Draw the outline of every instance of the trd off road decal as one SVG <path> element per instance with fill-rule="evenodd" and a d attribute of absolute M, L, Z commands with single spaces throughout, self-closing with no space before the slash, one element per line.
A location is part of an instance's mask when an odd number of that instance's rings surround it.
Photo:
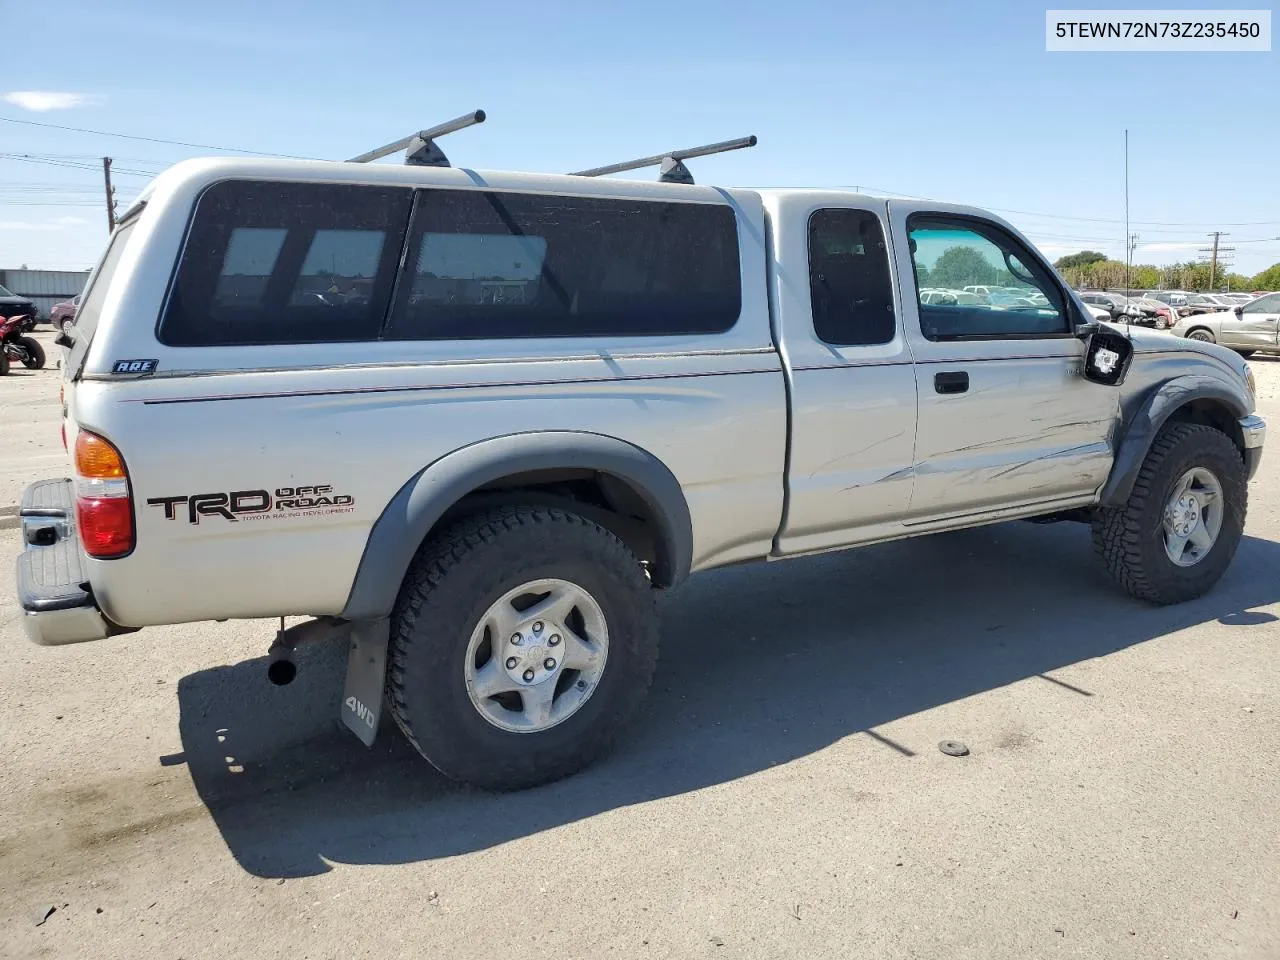
<path fill-rule="evenodd" d="M 148 505 L 162 507 L 166 520 L 185 519 L 191 524 L 199 524 L 202 518 L 219 517 L 229 521 L 274 519 L 290 517 L 316 517 L 353 512 L 355 499 L 349 495 L 334 495 L 329 484 L 278 488 L 272 493 L 266 490 L 252 490 L 150 498 L 146 501 Z"/>

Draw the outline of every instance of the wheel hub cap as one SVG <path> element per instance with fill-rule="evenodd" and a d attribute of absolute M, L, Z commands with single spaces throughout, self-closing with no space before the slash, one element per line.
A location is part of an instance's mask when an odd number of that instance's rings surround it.
<path fill-rule="evenodd" d="M 1220 532 L 1223 520 L 1223 489 L 1217 477 L 1205 467 L 1194 467 L 1184 473 L 1175 485 L 1166 503 L 1163 515 L 1163 539 L 1167 556 L 1176 566 L 1189 567 L 1200 562 L 1212 549 Z"/>
<path fill-rule="evenodd" d="M 597 687 L 607 659 L 609 635 L 604 613 L 593 597 L 583 587 L 566 580 L 550 578 L 528 582 L 506 592 L 487 609 L 474 630 L 465 655 L 464 676 L 470 700 L 478 712 L 493 725 L 510 732 L 529 733 L 542 731 L 566 720 L 583 706 Z"/>

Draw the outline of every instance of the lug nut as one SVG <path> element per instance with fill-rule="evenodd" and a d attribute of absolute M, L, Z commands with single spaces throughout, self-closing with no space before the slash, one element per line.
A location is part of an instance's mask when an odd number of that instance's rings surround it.
<path fill-rule="evenodd" d="M 523 674 L 523 678 L 526 682 L 534 680 L 535 672 L 531 669 L 526 669 Z"/>
<path fill-rule="evenodd" d="M 516 633 L 512 635 L 510 640 L 511 644 L 516 645 L 520 645 L 524 639 L 520 633 Z"/>
<path fill-rule="evenodd" d="M 540 633 L 543 631 L 544 627 L 543 623 L 539 621 L 540 622 L 535 622 L 532 626 L 533 631 L 536 633 Z"/>
<path fill-rule="evenodd" d="M 552 647 L 560 644 L 562 639 L 559 634 L 552 634 L 549 639 L 549 643 Z"/>
<path fill-rule="evenodd" d="M 517 657 L 509 657 L 506 661 L 506 665 L 507 669 L 513 669 L 517 666 L 518 662 Z"/>
<path fill-rule="evenodd" d="M 556 661 L 551 658 L 547 658 L 544 662 L 544 668 L 550 671 L 555 669 L 556 665 Z"/>

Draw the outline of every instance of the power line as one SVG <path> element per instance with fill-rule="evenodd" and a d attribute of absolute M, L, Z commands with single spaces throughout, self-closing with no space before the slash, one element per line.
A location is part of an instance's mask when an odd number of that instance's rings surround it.
<path fill-rule="evenodd" d="M 286 159 L 309 160 L 318 158 L 303 157 L 238 148 L 172 140 L 114 132 L 75 127 L 44 122 L 0 116 L 0 121 L 37 127 L 122 139 L 199 149 L 204 149 L 258 156 L 266 156 Z"/>

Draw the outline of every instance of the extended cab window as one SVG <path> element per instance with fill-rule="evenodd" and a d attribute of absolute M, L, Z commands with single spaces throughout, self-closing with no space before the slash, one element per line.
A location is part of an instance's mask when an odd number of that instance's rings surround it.
<path fill-rule="evenodd" d="M 729 207 L 712 204 L 470 191 L 423 190 L 411 230 L 405 270 L 388 329 L 388 338 L 434 340 L 451 339 L 709 334 L 726 331 L 735 324 L 741 310 L 740 264 L 735 214 Z"/>
<path fill-rule="evenodd" d="M 159 331 L 161 342 L 176 346 L 334 342 L 378 339 L 385 316 L 412 203 L 411 189 L 348 185 L 227 181 L 213 185 L 201 196 Z"/>
<path fill-rule="evenodd" d="M 1023 338 L 1068 335 L 1070 328 L 1060 289 L 1051 276 L 1021 244 L 994 224 L 968 218 L 933 215 L 912 215 L 907 224 L 916 276 L 922 334 L 931 340 Z"/>
<path fill-rule="evenodd" d="M 872 212 L 849 209 L 815 210 L 809 222 L 810 291 L 815 332 L 822 341 L 833 345 L 856 346 L 882 344 L 893 340 L 896 328 L 889 260 L 879 219 Z"/>

